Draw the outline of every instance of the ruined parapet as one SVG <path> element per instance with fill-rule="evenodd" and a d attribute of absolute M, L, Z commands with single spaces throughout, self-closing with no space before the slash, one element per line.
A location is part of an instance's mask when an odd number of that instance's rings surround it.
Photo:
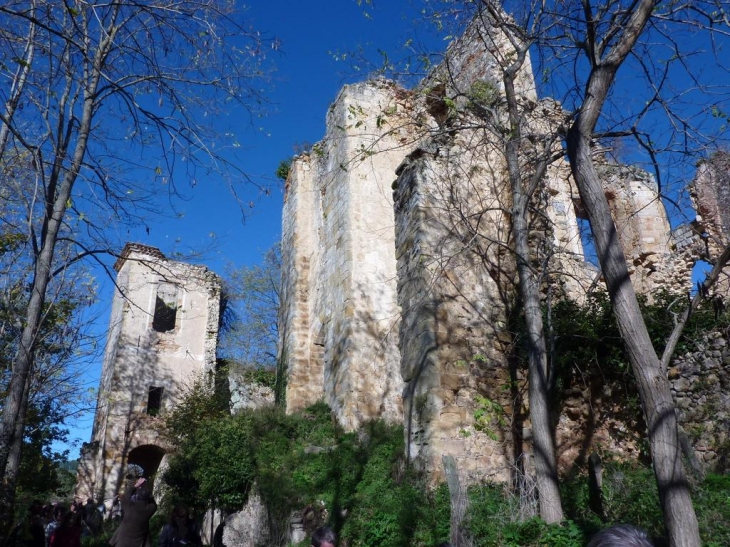
<path fill-rule="evenodd" d="M 685 293 L 691 286 L 691 273 L 694 261 L 687 253 L 683 242 L 679 247 L 672 233 L 667 213 L 662 201 L 655 178 L 645 170 L 635 167 L 605 162 L 599 162 L 597 167 L 626 259 L 634 288 L 638 293 L 650 295 L 659 290 L 666 290 L 677 293 Z"/>
<path fill-rule="evenodd" d="M 288 366 L 286 407 L 288 411 L 298 410 L 323 398 L 333 409 L 340 423 L 348 429 L 354 429 L 367 420 L 380 417 L 390 421 L 400 421 L 402 414 L 400 400 L 402 387 L 397 346 L 399 313 L 396 302 L 395 250 L 392 243 L 394 226 L 391 185 L 396 167 L 414 144 L 409 130 L 411 119 L 403 113 L 408 93 L 387 82 L 375 81 L 345 87 L 329 110 L 325 140 L 315 145 L 309 154 L 295 159 L 290 172 L 283 214 L 282 352 Z"/>
<path fill-rule="evenodd" d="M 77 494 L 81 498 L 92 497 L 109 502 L 119 491 L 123 482 L 123 470 L 127 464 L 138 464 L 145 470 L 145 476 L 150 477 L 157 471 L 168 448 L 160 434 L 160 414 L 173 408 L 183 395 L 185 387 L 204 373 L 214 373 L 220 302 L 220 278 L 205 267 L 168 260 L 157 248 L 131 243 L 126 246 L 115 266 L 117 278 L 91 442 L 84 445 L 79 470 Z"/>
<path fill-rule="evenodd" d="M 443 94 L 454 98 L 459 106 L 463 105 L 466 95 L 470 95 L 475 86 L 485 82 L 493 86 L 500 94 L 504 94 L 504 85 L 502 75 L 502 68 L 513 53 L 514 49 L 507 33 L 483 10 L 468 26 L 462 35 L 450 43 L 442 61 L 418 86 L 417 90 L 429 90 L 443 85 Z M 528 53 L 525 62 L 515 77 L 516 92 L 520 97 L 533 102 L 537 102 L 537 95 L 530 58 Z"/>
<path fill-rule="evenodd" d="M 511 337 L 507 330 L 506 308 L 511 300 L 515 272 L 513 258 L 504 245 L 509 237 L 509 201 L 505 201 L 504 161 L 487 141 L 481 146 L 470 146 L 470 135 L 461 132 L 447 142 L 434 142 L 415 151 L 400 168 L 395 194 L 398 271 L 398 299 L 402 312 L 400 335 L 401 373 L 406 385 L 404 400 L 406 438 L 408 455 L 421 468 L 429 471 L 434 480 L 443 479 L 442 456 L 453 456 L 459 471 L 474 480 L 488 478 L 505 481 L 509 475 L 507 449 L 510 439 L 510 381 L 507 357 Z"/>
<path fill-rule="evenodd" d="M 661 261 L 670 254 L 670 226 L 658 192 L 656 182 L 652 175 L 643 170 L 628 166 L 612 164 L 598 164 L 597 168 L 612 214 L 622 248 L 626 257 L 635 290 L 641 293 L 649 292 L 653 287 L 651 276 Z"/>

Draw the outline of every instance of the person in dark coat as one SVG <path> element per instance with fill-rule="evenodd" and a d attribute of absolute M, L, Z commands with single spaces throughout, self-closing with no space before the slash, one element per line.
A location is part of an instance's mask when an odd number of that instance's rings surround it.
<path fill-rule="evenodd" d="M 152 497 L 152 493 L 146 485 L 146 479 L 140 477 L 124 494 L 121 499 L 121 504 L 123 515 L 121 523 L 110 540 L 110 545 L 117 547 L 151 547 L 149 524 L 151 518 L 157 510 L 157 505 Z"/>
<path fill-rule="evenodd" d="M 202 541 L 196 523 L 190 516 L 187 508 L 183 505 L 177 505 L 172 511 L 169 522 L 161 531 L 158 542 L 159 547 L 178 547 L 187 545 L 194 546 L 202 546 Z"/>
<path fill-rule="evenodd" d="M 81 513 L 72 511 L 68 511 L 62 514 L 59 524 L 52 533 L 49 542 L 49 547 L 81 547 L 82 523 Z"/>
<path fill-rule="evenodd" d="M 9 546 L 30 547 L 45 547 L 45 529 L 42 518 L 43 504 L 38 500 L 34 500 L 30 506 L 27 515 L 23 521 L 14 528 L 9 537 Z"/>

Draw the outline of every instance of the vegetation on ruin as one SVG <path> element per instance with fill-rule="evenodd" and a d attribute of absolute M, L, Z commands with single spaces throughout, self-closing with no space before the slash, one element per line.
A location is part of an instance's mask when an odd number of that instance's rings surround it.
<path fill-rule="evenodd" d="M 623 434 L 635 439 L 645 437 L 645 426 L 635 380 L 607 293 L 603 291 L 595 291 L 589 295 L 583 305 L 563 297 L 554 302 L 550 310 L 543 308 L 545 322 L 550 331 L 550 390 L 553 418 L 555 422 L 566 400 L 574 390 L 589 390 L 592 399 L 607 394 L 619 404 L 611 406 L 611 417 L 630 427 Z M 674 327 L 677 308 L 681 311 L 686 302 L 686 297 L 664 292 L 656 295 L 651 304 L 645 297 L 639 298 L 642 314 L 655 349 L 659 354 L 663 351 L 667 340 Z M 677 356 L 700 350 L 705 336 L 713 332 L 725 332 L 730 326 L 730 310 L 717 312 L 711 298 L 706 298 L 690 317 L 675 350 Z M 527 346 L 524 342 L 524 323 L 520 321 L 519 313 L 513 320 L 517 358 L 522 367 L 526 367 Z M 642 442 L 643 455 L 648 462 L 648 446 Z M 730 458 L 729 452 L 722 457 Z"/>
<path fill-rule="evenodd" d="M 170 488 L 160 513 L 164 515 L 167 507 L 179 501 L 192 505 L 200 516 L 210 506 L 229 511 L 238 510 L 255 491 L 272 514 L 272 545 L 280 545 L 292 511 L 302 511 L 307 531 L 326 523 L 338 530 L 343 544 L 354 546 L 431 546 L 450 539 L 450 496 L 445 483 L 434 488 L 405 463 L 402 428 L 372 421 L 357 432 L 345 433 L 335 424 L 330 409 L 320 402 L 302 412 L 286 415 L 278 408 L 245 411 L 231 417 L 213 391 L 199 384 L 179 409 L 168 417 L 168 429 L 178 448 L 161 480 Z M 461 528 L 474 547 L 582 547 L 589 536 L 609 523 L 629 521 L 645 528 L 659 538 L 664 532 L 656 484 L 651 469 L 642 462 L 621 462 L 604 453 L 603 520 L 588 508 L 588 480 L 581 467 L 575 470 L 560 483 L 566 518 L 562 524 L 549 525 L 534 517 L 522 519 L 524 504 L 535 503 L 503 484 L 474 486 L 468 490 L 469 508 Z M 695 483 L 692 489 L 704 544 L 716 547 L 730 542 L 730 501 L 727 497 L 730 477 L 710 474 Z M 158 519 L 157 529 L 165 523 Z"/>
<path fill-rule="evenodd" d="M 426 487 L 423 478 L 405 465 L 402 427 L 372 421 L 359 432 L 344 433 L 334 422 L 329 408 L 320 402 L 300 413 L 287 415 L 277 407 L 258 410 L 245 410 L 233 416 L 219 414 L 215 393 L 199 387 L 182 406 L 180 412 L 173 412 L 167 421 L 170 434 L 178 448 L 161 480 L 170 488 L 166 503 L 185 502 L 200 512 L 210 507 L 220 508 L 228 512 L 238 510 L 254 492 L 262 499 L 277 524 L 273 529 L 274 537 L 281 537 L 293 510 L 303 510 L 308 531 L 327 521 L 340 531 L 341 538 L 351 545 L 432 545 L 447 539 L 449 521 L 448 498 L 441 489 L 431 493 Z"/>

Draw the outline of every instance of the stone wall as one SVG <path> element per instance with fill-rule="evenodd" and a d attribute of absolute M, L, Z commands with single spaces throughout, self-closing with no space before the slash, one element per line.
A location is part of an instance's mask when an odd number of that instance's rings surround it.
<path fill-rule="evenodd" d="M 509 370 L 506 357 L 511 338 L 507 331 L 506 308 L 512 298 L 514 263 L 502 243 L 508 239 L 509 221 L 505 214 L 509 207 L 502 187 L 494 184 L 494 169 L 504 163 L 488 146 L 469 146 L 469 135 L 462 133 L 440 146 L 433 142 L 410 155 L 400 169 L 395 192 L 395 206 L 397 221 L 395 243 L 398 262 L 398 300 L 402 316 L 400 335 L 401 375 L 405 382 L 404 405 L 408 456 L 422 467 L 441 477 L 441 459 L 443 455 L 454 455 L 462 471 L 477 477 L 495 473 L 503 480 L 508 466 L 504 449 L 510 438 L 509 425 L 495 414 L 493 419 L 475 425 L 475 414 L 479 407 L 479 397 L 509 409 Z"/>
<path fill-rule="evenodd" d="M 397 336 L 400 317 L 396 302 L 395 250 L 392 244 L 394 225 L 391 185 L 395 168 L 412 146 L 413 139 L 402 119 L 404 104 L 398 88 L 385 81 L 344 87 L 328 114 L 326 138 L 314 146 L 311 153 L 294 160 L 287 184 L 282 231 L 282 269 L 285 273 L 282 294 L 282 350 L 288 363 L 287 410 L 301 409 L 323 398 L 332 407 L 341 423 L 352 430 L 370 417 L 379 416 L 392 421 L 401 419 L 401 390 Z"/>
<path fill-rule="evenodd" d="M 158 249 L 137 244 L 127 244 L 115 266 L 117 277 L 109 330 L 91 441 L 83 445 L 77 485 L 77 496 L 83 498 L 92 497 L 109 503 L 123 486 L 125 465 L 132 463 L 142 466 L 147 477 L 152 477 L 164 461 L 164 456 L 168 448 L 160 434 L 161 421 L 158 416 L 176 405 L 186 388 L 194 379 L 207 372 L 213 373 L 219 320 L 220 292 L 220 279 L 205 267 L 168 260 Z"/>
<path fill-rule="evenodd" d="M 678 418 L 694 449 L 695 456 L 702 467 L 714 468 L 721 472 L 730 472 L 730 462 L 727 458 L 730 453 L 730 347 L 728 343 L 728 332 L 716 331 L 707 334 L 693 348 L 680 354 L 673 360 L 669 375 L 678 411 Z"/>
<path fill-rule="evenodd" d="M 505 131 L 500 63 L 511 55 L 505 33 L 478 19 L 448 50 L 444 62 L 410 92 L 380 79 L 344 88 L 329 110 L 325 138 L 311 152 L 295 159 L 287 183 L 283 220 L 282 355 L 288 364 L 287 411 L 295 411 L 324 398 L 342 425 L 351 431 L 368 419 L 404 420 L 408 456 L 436 479 L 442 478 L 441 456 L 453 456 L 459 469 L 473 481 L 485 478 L 506 479 L 515 454 L 530 449 L 530 427 L 524 377 L 513 365 L 515 340 L 508 324 L 516 290 L 510 226 L 511 196 L 503 155 Z M 587 259 L 579 224 L 584 213 L 558 142 L 547 141 L 564 114 L 556 101 L 537 99 L 529 61 L 516 79 L 527 144 L 523 144 L 522 166 L 531 169 L 530 150 L 554 153 L 554 159 L 534 196 L 530 238 L 535 266 L 551 271 L 542 286 L 546 292 L 555 290 L 579 301 L 601 281 L 599 272 Z M 598 166 L 636 289 L 645 294 L 662 287 L 684 295 L 691 286 L 690 273 L 703 242 L 695 225 L 671 229 L 653 177 L 640 169 L 614 164 L 600 156 Z M 615 418 L 615 394 L 598 382 L 570 394 L 558 426 L 560 461 L 569 466 L 593 446 L 637 454 L 640 434 Z M 481 109 L 492 117 L 480 118 L 473 101 L 476 95 L 491 102 Z"/>
<path fill-rule="evenodd" d="M 661 288 L 667 288 L 678 293 L 685 294 L 691 287 L 691 273 L 694 262 L 685 255 L 678 254 L 667 215 L 658 191 L 658 187 L 653 175 L 639 168 L 602 162 L 598 166 L 598 172 L 602 179 L 604 191 L 608 199 L 614 221 L 618 229 L 620 242 L 629 266 L 629 270 L 635 290 L 640 293 L 649 294 Z"/>

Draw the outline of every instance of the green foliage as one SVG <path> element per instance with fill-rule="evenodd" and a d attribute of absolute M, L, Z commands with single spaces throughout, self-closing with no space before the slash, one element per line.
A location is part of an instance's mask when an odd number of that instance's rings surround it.
<path fill-rule="evenodd" d="M 537 518 L 521 522 L 517 520 L 519 500 L 509 492 L 505 485 L 487 484 L 469 490 L 470 506 L 467 514 L 466 529 L 471 536 L 475 547 L 582 547 L 587 539 L 597 531 L 613 523 L 630 523 L 642 527 L 655 537 L 662 537 L 664 533 L 663 520 L 654 476 L 651 469 L 640 465 L 622 464 L 608 461 L 604 467 L 603 497 L 605 520 L 591 512 L 588 505 L 588 481 L 585 475 L 578 474 L 566 479 L 561 485 L 566 521 L 559 525 L 548 525 Z M 703 544 L 712 547 L 730 545 L 730 476 L 710 474 L 700 483 L 693 487 L 693 500 L 699 523 Z"/>
<path fill-rule="evenodd" d="M 365 546 L 432 545 L 448 539 L 449 512 L 443 509 L 448 507 L 448 491 L 443 487 L 430 493 L 417 474 L 404 468 L 403 456 L 404 452 L 402 428 L 388 428 L 380 422 L 369 425 L 365 439 L 359 446 L 360 477 L 349 504 L 351 511 L 342 529 L 341 538 L 353 546 Z"/>
<path fill-rule="evenodd" d="M 165 416 L 165 430 L 167 435 L 174 444 L 179 446 L 189 437 L 194 435 L 200 430 L 205 428 L 207 423 L 225 419 L 229 416 L 228 401 L 221 393 L 216 390 L 208 377 L 202 376 L 194 381 L 188 388 L 182 399 L 173 412 Z"/>
<path fill-rule="evenodd" d="M 694 504 L 699 523 L 701 536 L 705 542 L 705 547 L 717 547 L 730 545 L 730 475 L 720 475 L 708 474 L 702 483 L 698 485 L 694 493 Z"/>
<path fill-rule="evenodd" d="M 476 547 L 489 547 L 499 545 L 506 525 L 510 522 L 509 516 L 510 510 L 509 504 L 504 493 L 504 486 L 490 483 L 469 489 L 469 506 L 466 523 L 468 531 L 475 540 Z"/>
<path fill-rule="evenodd" d="M 73 487 L 69 485 L 68 474 L 60 466 L 68 454 L 53 451 L 54 444 L 67 442 L 68 432 L 66 420 L 75 405 L 86 405 L 89 400 L 85 379 L 79 374 L 69 371 L 69 365 L 89 351 L 83 346 L 89 342 L 83 338 L 87 334 L 82 319 L 83 309 L 88 302 L 82 291 L 65 287 L 55 301 L 44 303 L 42 320 L 35 349 L 35 363 L 31 378 L 31 389 L 23 438 L 23 451 L 17 478 L 17 506 L 25 506 L 34 498 L 64 499 Z M 14 277 L 18 272 L 4 271 L 5 263 L 0 259 L 0 269 L 10 280 L 0 296 L 0 408 L 4 406 L 11 375 L 12 363 L 17 351 L 23 324 L 24 308 L 27 304 L 27 288 L 22 277 Z M 17 243 L 17 239 L 0 235 L 0 247 Z M 0 255 L 9 248 L 0 248 Z"/>
<path fill-rule="evenodd" d="M 320 402 L 300 414 L 287 415 L 279 408 L 245 411 L 231 417 L 199 410 L 211 406 L 198 400 L 195 404 L 185 401 L 184 416 L 198 415 L 201 419 L 183 435 L 177 435 L 177 449 L 163 478 L 174 500 L 185 502 L 199 511 L 212 506 L 232 510 L 239 508 L 245 502 L 254 484 L 274 521 L 286 521 L 293 510 L 324 504 L 332 525 L 350 545 L 429 545 L 448 539 L 449 514 L 448 493 L 444 487 L 430 492 L 417 474 L 405 469 L 402 427 L 389 426 L 381 422 L 368 423 L 359 433 L 343 433 L 336 425 L 327 406 Z M 171 417 L 170 423 L 182 423 L 183 417 Z"/>
<path fill-rule="evenodd" d="M 23 451 L 18 479 L 18 500 L 24 505 L 33 498 L 45 498 L 64 499 L 72 492 L 76 476 L 62 467 L 67 455 L 52 451 L 53 442 L 65 442 L 69 431 L 63 427 L 63 416 L 61 408 L 48 399 L 29 405 L 26 421 Z"/>
<path fill-rule="evenodd" d="M 603 503 L 606 523 L 629 522 L 644 528 L 656 537 L 663 536 L 663 524 L 655 477 L 651 469 L 643 466 L 608 462 L 604 469 Z M 709 474 L 703 481 L 694 486 L 692 496 L 704 544 L 713 547 L 730 544 L 730 476 Z M 588 509 L 588 492 L 587 477 L 577 476 L 562 485 L 565 510 L 584 530 L 587 536 L 607 525 Z"/>
<path fill-rule="evenodd" d="M 102 532 L 97 536 L 82 536 L 81 543 L 81 547 L 109 547 L 109 542 L 118 524 L 108 520 L 103 523 Z M 155 533 L 151 533 L 152 537 L 156 537 Z"/>
<path fill-rule="evenodd" d="M 603 473 L 603 507 L 606 522 L 628 522 L 643 528 L 655 535 L 661 535 L 663 530 L 662 516 L 655 477 L 651 469 L 643 465 L 605 461 Z M 568 514 L 592 533 L 603 527 L 601 519 L 589 509 L 588 494 L 588 482 L 585 474 L 565 482 L 562 487 L 563 491 L 564 508 Z"/>
<path fill-rule="evenodd" d="M 474 427 L 477 431 L 481 431 L 485 433 L 493 440 L 498 440 L 498 436 L 496 430 L 497 426 L 502 429 L 506 424 L 505 413 L 503 407 L 498 403 L 480 395 L 476 395 L 474 399 L 476 404 L 476 409 L 474 413 Z"/>
<path fill-rule="evenodd" d="M 292 511 L 307 508 L 321 508 L 308 524 L 312 527 L 327 523 L 338 532 L 343 543 L 355 547 L 367 546 L 434 545 L 449 539 L 450 503 L 447 486 L 428 489 L 422 478 L 405 464 L 403 429 L 375 421 L 352 433 L 344 433 L 336 424 L 327 405 L 320 402 L 297 414 L 287 415 L 279 408 L 244 411 L 232 417 L 221 408 L 213 390 L 198 385 L 168 420 L 171 428 L 186 428 L 171 437 L 178 447 L 162 480 L 170 487 L 173 502 L 182 501 L 200 511 L 211 506 L 231 510 L 240 508 L 255 485 L 274 522 L 286 523 Z M 463 526 L 476 547 L 582 547 L 588 537 L 611 522 L 631 522 L 661 537 L 663 526 L 655 479 L 650 468 L 639 465 L 618 464 L 605 457 L 603 498 L 605 521 L 589 510 L 586 475 L 576 474 L 561 484 L 566 520 L 560 525 L 549 525 L 535 518 L 519 523 L 520 499 L 504 485 L 487 484 L 469 489 L 470 505 Z M 730 477 L 711 475 L 692 492 L 704 542 L 711 547 L 730 544 Z"/>
<path fill-rule="evenodd" d="M 469 106 L 476 114 L 483 114 L 485 110 L 495 108 L 499 104 L 502 99 L 502 94 L 498 87 L 492 82 L 483 80 L 479 80 L 474 83 L 471 88 L 468 95 L 469 101 Z"/>
<path fill-rule="evenodd" d="M 288 177 L 292 163 L 292 159 L 281 160 L 275 172 L 275 176 L 282 181 L 286 181 Z"/>
<path fill-rule="evenodd" d="M 711 299 L 703 299 L 697 309 L 693 312 L 688 320 L 675 350 L 675 355 L 680 355 L 689 351 L 697 351 L 697 342 L 702 340 L 703 335 L 713 330 L 724 330 L 730 327 L 730 310 L 726 310 L 717 316 Z M 651 306 L 644 306 L 642 312 L 646 321 L 655 349 L 659 352 L 663 351 L 668 336 L 674 326 L 675 315 L 681 314 L 688 304 L 687 299 L 666 293 L 661 293 L 655 297 L 655 304 Z"/>
<path fill-rule="evenodd" d="M 467 515 L 466 527 L 473 540 L 476 547 L 584 547 L 586 535 L 582 527 L 574 521 L 568 520 L 559 525 L 549 525 L 537 518 L 532 518 L 520 523 L 512 516 L 518 514 L 518 500 L 508 494 L 505 485 L 487 484 L 469 490 L 470 505 Z"/>

